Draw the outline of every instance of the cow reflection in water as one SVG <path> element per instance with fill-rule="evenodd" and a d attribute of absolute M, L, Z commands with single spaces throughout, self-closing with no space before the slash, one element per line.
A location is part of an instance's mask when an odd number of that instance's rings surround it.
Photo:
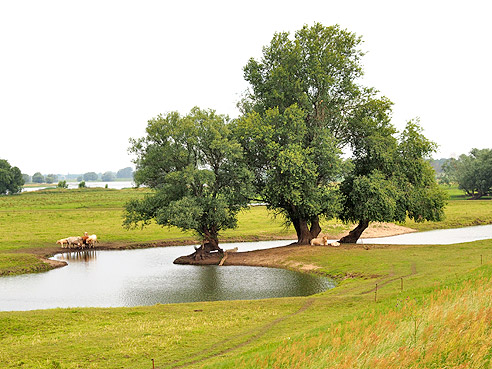
<path fill-rule="evenodd" d="M 88 262 L 97 259 L 97 255 L 95 250 L 86 250 L 82 251 L 78 251 L 69 253 L 65 253 L 61 255 L 61 260 L 70 261 L 70 260 L 77 261 L 81 261 Z"/>

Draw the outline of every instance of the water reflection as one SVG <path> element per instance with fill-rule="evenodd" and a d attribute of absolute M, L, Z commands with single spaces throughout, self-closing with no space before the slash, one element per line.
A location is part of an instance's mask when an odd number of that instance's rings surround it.
<path fill-rule="evenodd" d="M 376 244 L 405 244 L 409 245 L 420 244 L 452 244 L 482 240 L 488 239 L 492 239 L 492 225 L 481 225 L 479 226 L 466 227 L 460 228 L 435 230 L 423 232 L 418 232 L 379 238 L 370 238 L 358 241 L 359 243 Z"/>
<path fill-rule="evenodd" d="M 222 290 L 221 281 L 217 268 L 213 266 L 209 267 L 205 266 L 199 266 L 197 272 L 197 277 L 195 282 L 200 289 L 201 290 L 201 294 L 205 301 L 216 300 L 220 300 L 220 291 Z M 229 283 L 233 283 L 230 280 Z"/>
<path fill-rule="evenodd" d="M 78 251 L 67 253 L 61 254 L 57 259 L 57 260 L 68 261 L 66 262 L 75 261 L 81 261 L 85 262 L 94 261 L 97 259 L 97 252 L 94 250 L 85 250 L 83 251 Z"/>
<path fill-rule="evenodd" d="M 171 262 L 177 257 L 192 252 L 186 247 L 168 247 L 138 250 L 106 251 L 85 250 L 57 255 L 54 259 L 67 261 L 69 266 L 44 273 L 0 278 L 0 310 L 28 310 L 61 307 L 107 307 L 149 305 L 165 303 L 268 298 L 290 296 L 305 296 L 321 292 L 334 286 L 333 282 L 327 279 L 286 270 L 269 268 L 230 266 L 197 266 L 175 265 Z M 285 244 L 285 240 L 271 243 L 262 243 L 262 247 L 272 247 Z M 238 246 L 247 249 L 254 246 L 242 243 Z"/>
<path fill-rule="evenodd" d="M 0 278 L 0 310 L 27 310 L 60 307 L 105 307 L 150 305 L 158 303 L 166 303 L 242 299 L 255 299 L 288 296 L 306 296 L 334 287 L 333 282 L 327 279 L 279 269 L 250 267 L 180 266 L 172 264 L 173 260 L 181 255 L 191 254 L 194 250 L 191 246 L 119 251 L 104 251 L 84 250 L 57 255 L 55 259 L 67 261 L 69 266 L 43 273 Z M 430 244 L 468 242 L 480 239 L 492 239 L 492 225 L 414 233 L 378 239 L 365 239 L 363 243 L 410 244 Z M 238 247 L 240 252 L 286 245 L 289 241 L 271 241 L 227 244 L 227 248 Z"/>

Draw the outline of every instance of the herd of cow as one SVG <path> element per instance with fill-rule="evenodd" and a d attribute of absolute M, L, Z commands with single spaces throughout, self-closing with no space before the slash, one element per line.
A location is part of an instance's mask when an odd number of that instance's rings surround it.
<path fill-rule="evenodd" d="M 87 232 L 85 232 L 83 237 L 74 236 L 61 239 L 56 242 L 56 243 L 61 245 L 62 248 L 72 248 L 74 247 L 79 248 L 83 248 L 87 247 L 92 248 L 94 247 L 97 241 L 97 236 L 94 234 L 89 236 Z"/>

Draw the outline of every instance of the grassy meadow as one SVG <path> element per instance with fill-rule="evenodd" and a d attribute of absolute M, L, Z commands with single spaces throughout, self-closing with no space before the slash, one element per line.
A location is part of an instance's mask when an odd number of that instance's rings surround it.
<path fill-rule="evenodd" d="M 334 248 L 301 246 L 278 262 L 287 268 L 301 268 L 306 265 L 314 266 L 313 272 L 337 278 L 337 288 L 313 296 L 249 301 L 227 301 L 162 305 L 130 308 L 81 308 L 42 310 L 23 312 L 0 312 L 0 368 L 152 368 L 152 358 L 157 368 L 491 368 L 492 351 L 492 240 L 451 245 L 427 246 L 370 245 Z M 60 237 L 87 231 L 101 234 L 102 242 L 149 242 L 172 239 L 193 239 L 193 235 L 155 226 L 140 230 L 127 231 L 121 228 L 123 203 L 130 198 L 146 195 L 144 190 L 89 189 L 85 190 L 51 190 L 0 198 L 0 268 L 14 262 L 8 258 L 37 258 L 28 252 L 34 248 L 48 248 Z M 451 196 L 446 212 L 447 220 L 438 223 L 406 224 L 419 230 L 492 223 L 492 200 L 469 201 Z M 264 207 L 255 207 L 241 214 L 238 229 L 224 234 L 224 238 L 281 237 L 294 233 L 268 214 Z M 324 225 L 324 232 L 338 231 L 346 226 L 331 222 Z M 19 261 L 20 266 L 30 264 L 32 259 Z"/>
<path fill-rule="evenodd" d="M 101 244 L 112 244 L 131 245 L 154 244 L 162 241 L 184 243 L 196 241 L 196 236 L 191 232 L 183 232 L 176 228 L 163 227 L 153 224 L 146 227 L 128 230 L 122 227 L 124 204 L 131 199 L 144 197 L 148 190 L 142 189 L 127 189 L 119 190 L 99 188 L 88 188 L 84 189 L 53 189 L 31 192 L 10 196 L 0 196 L 0 275 L 18 274 L 48 270 L 48 266 L 30 254 L 35 250 L 38 255 L 46 249 L 48 254 L 56 245 L 56 240 L 70 236 L 81 236 L 83 232 L 96 233 Z M 280 220 L 274 220 L 263 207 L 253 207 L 249 210 L 241 213 L 238 229 L 224 232 L 222 240 L 242 240 L 281 238 L 293 238 L 294 230 L 285 228 Z"/>

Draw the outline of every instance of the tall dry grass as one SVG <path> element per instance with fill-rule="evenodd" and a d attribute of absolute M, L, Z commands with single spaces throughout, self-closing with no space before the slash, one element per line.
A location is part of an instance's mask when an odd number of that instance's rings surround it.
<path fill-rule="evenodd" d="M 426 299 L 404 298 L 398 299 L 394 306 L 383 312 L 371 311 L 353 320 L 335 325 L 323 332 L 312 336 L 286 340 L 276 350 L 265 356 L 258 355 L 242 360 L 236 367 L 286 368 L 444 368 L 490 368 L 492 355 L 492 278 L 482 277 L 476 280 L 462 283 L 457 289 L 445 288 L 431 294 Z"/>

